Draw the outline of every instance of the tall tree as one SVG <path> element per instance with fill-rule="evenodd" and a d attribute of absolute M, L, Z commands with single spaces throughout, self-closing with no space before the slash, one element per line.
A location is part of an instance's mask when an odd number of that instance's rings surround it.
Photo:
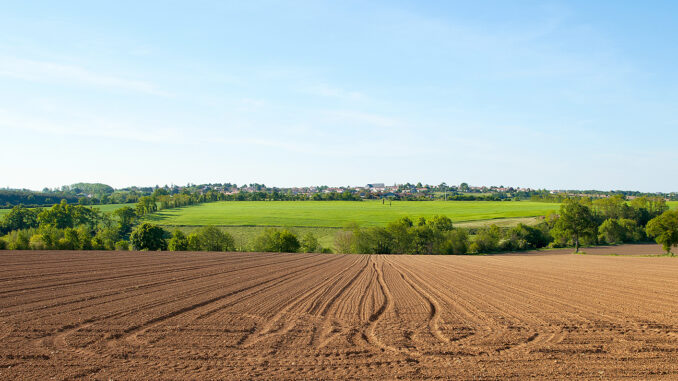
<path fill-rule="evenodd" d="M 566 200 L 560 209 L 560 216 L 557 221 L 554 228 L 556 234 L 562 234 L 571 238 L 575 247 L 575 253 L 579 253 L 580 238 L 595 235 L 597 226 L 596 227 L 595 218 L 590 207 L 577 200 Z"/>

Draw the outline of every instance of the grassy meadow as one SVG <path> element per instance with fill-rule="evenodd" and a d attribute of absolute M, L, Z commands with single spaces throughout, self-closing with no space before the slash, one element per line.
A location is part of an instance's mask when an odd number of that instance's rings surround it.
<path fill-rule="evenodd" d="M 181 208 L 160 211 L 147 216 L 146 220 L 163 225 L 182 226 L 216 225 L 223 226 L 270 226 L 338 228 L 354 222 L 362 226 L 382 226 L 401 217 L 407 216 L 414 219 L 436 215 L 446 215 L 455 222 L 530 217 L 542 215 L 559 208 L 559 204 L 521 201 L 496 202 L 488 201 L 399 201 L 388 202 L 374 201 L 353 202 L 349 201 L 307 201 L 233 202 L 224 201 L 203 204 Z"/>

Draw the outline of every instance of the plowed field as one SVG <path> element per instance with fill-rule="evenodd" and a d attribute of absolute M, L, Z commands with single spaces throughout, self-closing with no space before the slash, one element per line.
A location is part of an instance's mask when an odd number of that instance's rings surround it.
<path fill-rule="evenodd" d="M 12 252 L 0 252 L 0 379 L 297 379 L 436 378 L 440 379 L 583 378 L 678 379 L 678 259 L 572 255 L 559 253 L 474 257 L 218 253 Z"/>

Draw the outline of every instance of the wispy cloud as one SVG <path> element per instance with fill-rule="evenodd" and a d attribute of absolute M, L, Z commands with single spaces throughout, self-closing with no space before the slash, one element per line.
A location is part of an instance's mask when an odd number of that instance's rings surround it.
<path fill-rule="evenodd" d="M 187 142 L 187 137 L 179 130 L 168 128 L 155 130 L 113 121 L 103 120 L 95 118 L 74 118 L 64 121 L 52 118 L 46 119 L 29 116 L 21 115 L 0 109 L 0 130 L 4 128 L 19 130 L 27 130 L 43 134 L 50 134 L 62 136 L 109 138 L 148 143 L 167 143 L 181 144 Z"/>
<path fill-rule="evenodd" d="M 346 110 L 344 111 L 328 111 L 324 113 L 327 118 L 362 125 L 367 125 L 379 127 L 395 127 L 402 124 L 398 119 L 374 113 L 370 113 Z"/>
<path fill-rule="evenodd" d="M 80 66 L 70 65 L 53 62 L 22 59 L 11 57 L 0 57 L 0 76 L 8 77 L 38 82 L 60 82 L 64 81 L 98 87 L 124 90 L 141 93 L 159 96 L 170 96 L 172 95 L 159 89 L 150 82 L 124 78 L 117 76 L 99 73 L 92 71 Z"/>
<path fill-rule="evenodd" d="M 302 91 L 307 94 L 319 96 L 324 97 L 337 98 L 342 100 L 353 101 L 359 101 L 366 100 L 367 96 L 361 92 L 358 91 L 348 90 L 326 84 L 318 84 L 303 88 Z"/>

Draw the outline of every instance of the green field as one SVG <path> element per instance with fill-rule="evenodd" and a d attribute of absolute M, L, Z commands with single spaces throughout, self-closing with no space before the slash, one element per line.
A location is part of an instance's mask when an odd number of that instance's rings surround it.
<path fill-rule="evenodd" d="M 221 226 L 275 226 L 298 227 L 343 227 L 348 223 L 355 222 L 362 226 L 384 225 L 401 217 L 407 216 L 414 219 L 421 216 L 428 217 L 438 214 L 447 216 L 456 222 L 539 216 L 559 208 L 559 204 L 535 202 L 446 201 L 395 201 L 391 204 L 378 201 L 351 202 L 347 201 L 281 201 L 263 202 L 216 202 L 181 208 L 165 210 L 146 216 L 147 220 L 163 225 L 180 226 L 216 225 Z"/>

